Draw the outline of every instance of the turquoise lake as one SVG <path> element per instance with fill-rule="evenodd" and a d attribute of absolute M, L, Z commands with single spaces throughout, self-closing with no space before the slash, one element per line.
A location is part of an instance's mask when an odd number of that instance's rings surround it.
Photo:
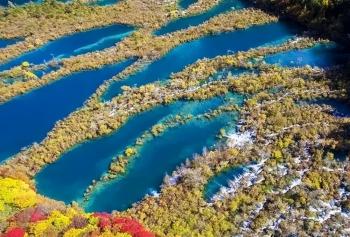
<path fill-rule="evenodd" d="M 93 179 L 99 179 L 103 173 L 107 170 L 113 157 L 125 150 L 127 146 L 132 144 L 142 133 L 150 128 L 161 120 L 178 114 L 201 114 L 224 103 L 224 99 L 220 97 L 216 97 L 203 102 L 197 101 L 190 101 L 192 102 L 181 101 L 165 106 L 161 106 L 135 116 L 127 121 L 127 123 L 115 132 L 110 135 L 82 143 L 66 153 L 56 162 L 47 166 L 36 176 L 37 188 L 39 192 L 49 197 L 64 201 L 68 203 L 74 200 L 81 198 L 84 192 Z M 76 175 L 76 167 L 79 167 L 79 176 Z M 63 178 L 61 173 L 65 173 Z M 236 98 L 241 101 L 240 97 Z"/>
<path fill-rule="evenodd" d="M 195 153 L 201 153 L 203 148 L 213 146 L 216 142 L 216 136 L 221 128 L 225 127 L 229 123 L 234 121 L 233 115 L 226 114 L 212 120 L 195 120 L 182 126 L 168 130 L 161 136 L 155 138 L 144 145 L 140 151 L 140 155 L 132 163 L 128 170 L 127 174 L 96 191 L 92 194 L 90 202 L 86 206 L 86 211 L 101 211 L 124 210 L 130 207 L 134 203 L 139 201 L 147 194 L 152 194 L 160 190 L 160 185 L 162 184 L 164 176 L 171 173 L 188 158 L 190 159 Z"/>
<path fill-rule="evenodd" d="M 240 30 L 214 35 L 206 36 L 196 40 L 180 45 L 173 49 L 163 57 L 147 66 L 145 69 L 136 74 L 131 76 L 125 80 L 112 83 L 110 87 L 102 97 L 102 100 L 107 101 L 121 93 L 121 86 L 125 85 L 132 86 L 138 86 L 163 79 L 168 79 L 171 73 L 180 71 L 189 65 L 195 62 L 199 59 L 208 58 L 212 58 L 216 56 L 248 49 L 262 45 L 272 41 L 277 41 L 288 37 L 292 37 L 298 32 L 297 28 L 288 27 L 286 24 L 278 23 L 273 23 L 259 26 L 255 26 L 244 30 Z M 258 39 L 255 35 L 259 35 Z"/>
<path fill-rule="evenodd" d="M 236 9 L 241 9 L 247 6 L 248 4 L 242 2 L 244 1 L 236 0 L 220 0 L 220 2 L 212 8 L 207 11 L 200 14 L 181 18 L 172 21 L 159 29 L 159 30 L 155 31 L 155 35 L 162 35 L 176 31 L 188 28 L 191 26 L 196 26 L 208 20 L 213 17 L 231 10 Z"/>
<path fill-rule="evenodd" d="M 100 50 L 110 47 L 114 45 L 133 32 L 133 28 L 129 26 L 117 24 L 101 28 L 98 28 L 65 36 L 56 40 L 50 42 L 39 48 L 21 55 L 1 65 L 0 66 L 0 71 L 7 70 L 22 63 L 22 62 L 27 61 L 33 64 L 39 64 L 44 63 L 53 59 L 60 59 Z"/>
<path fill-rule="evenodd" d="M 84 208 L 89 211 L 102 211 L 125 210 L 148 195 L 153 195 L 159 191 L 165 174 L 170 174 L 187 159 L 192 158 L 194 153 L 201 153 L 204 147 L 213 147 L 218 140 L 216 136 L 221 128 L 228 126 L 233 129 L 239 116 L 235 114 L 225 114 L 212 120 L 194 120 L 184 125 L 167 130 L 164 134 L 149 141 L 140 149 L 138 157 L 131 163 L 127 173 L 118 179 L 110 182 L 92 193 L 91 199 Z M 99 179 L 107 170 L 112 158 L 134 143 L 136 138 L 155 124 L 177 114 L 201 114 L 226 102 L 220 96 L 204 101 L 181 101 L 165 106 L 159 106 L 129 119 L 121 128 L 109 135 L 81 143 L 62 155 L 58 161 L 45 167 L 35 178 L 38 190 L 42 194 L 68 203 L 81 199 L 84 192 L 93 179 Z M 100 69 L 75 73 L 47 85 L 15 98 L 0 106 L 0 162 L 20 151 L 23 147 L 42 141 L 58 120 L 63 119 L 82 105 L 101 84 L 133 63 L 134 58 L 114 65 L 109 65 Z M 145 67 L 139 72 L 122 81 L 112 83 L 101 99 L 106 102 L 121 93 L 121 86 L 138 86 L 161 80 L 168 80 L 171 74 L 182 70 L 187 66 L 201 59 L 248 50 L 255 47 L 277 44 L 293 37 L 303 31 L 297 26 L 283 22 L 278 22 L 220 34 L 205 36 L 193 41 L 182 44 L 169 51 L 166 55 Z M 112 25 L 66 36 L 51 42 L 40 48 L 22 55 L 0 66 L 0 71 L 8 69 L 25 61 L 35 64 L 39 64 L 55 58 L 59 59 L 104 49 L 112 46 L 133 32 L 133 28 L 125 25 Z M 266 63 L 277 63 L 283 66 L 310 66 L 328 67 L 343 62 L 349 55 L 334 45 L 320 45 L 310 49 L 294 50 L 265 57 Z M 171 22 L 154 33 L 161 35 L 200 24 L 214 16 L 231 10 L 245 8 L 248 4 L 238 0 L 221 0 L 219 4 L 206 12 L 197 15 L 181 18 Z M 203 196 L 208 201 L 219 191 L 220 187 L 229 185 L 227 181 L 243 173 L 244 169 L 239 166 L 220 173 L 211 179 L 205 187 Z M 341 101 L 316 101 L 333 106 L 337 116 L 350 116 L 349 106 Z M 225 77 L 228 73 L 237 74 L 246 72 L 246 70 L 234 68 L 215 74 L 210 80 L 215 80 Z M 178 3 L 184 9 L 197 0 L 182 0 Z M 96 3 L 100 5 L 115 4 L 116 0 L 103 0 Z M 0 40 L 0 48 L 16 42 Z M 42 71 L 34 72 L 40 75 L 50 72 L 54 68 L 48 68 Z M 238 105 L 242 104 L 243 98 L 233 94 Z M 1 5 L 5 0 L 0 0 Z"/>
<path fill-rule="evenodd" d="M 204 198 L 208 201 L 210 201 L 213 196 L 217 193 L 219 192 L 221 187 L 228 187 L 229 183 L 230 180 L 234 180 L 237 177 L 241 175 L 245 172 L 245 168 L 237 166 L 239 167 L 233 167 L 221 172 L 213 177 L 209 181 L 205 187 L 204 192 Z"/>
<path fill-rule="evenodd" d="M 130 60 L 114 65 L 110 65 L 103 68 L 91 71 L 84 71 L 70 75 L 45 86 L 32 91 L 32 92 L 17 97 L 4 104 L 0 105 L 0 162 L 8 157 L 20 151 L 21 148 L 30 145 L 34 142 L 40 142 L 53 127 L 57 120 L 62 119 L 79 107 L 83 105 L 84 101 L 106 80 L 117 74 L 135 60 Z"/>

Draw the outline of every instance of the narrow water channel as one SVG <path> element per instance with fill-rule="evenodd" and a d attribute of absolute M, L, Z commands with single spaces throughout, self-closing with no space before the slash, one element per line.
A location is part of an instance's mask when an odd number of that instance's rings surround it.
<path fill-rule="evenodd" d="M 200 14 L 181 18 L 175 20 L 170 22 L 156 31 L 155 30 L 155 35 L 159 36 L 179 30 L 185 29 L 190 27 L 191 26 L 196 26 L 208 20 L 213 17 L 231 10 L 236 10 L 241 9 L 247 6 L 248 4 L 242 1 L 238 0 L 220 0 L 220 2 L 215 6 L 207 11 Z"/>
<path fill-rule="evenodd" d="M 203 113 L 224 103 L 224 99 L 220 97 L 216 97 L 205 101 L 180 101 L 164 106 L 160 106 L 148 111 L 135 116 L 127 121 L 126 124 L 112 134 L 100 138 L 85 142 L 75 147 L 60 157 L 57 162 L 49 165 L 40 172 L 36 177 L 37 187 L 38 191 L 46 196 L 69 203 L 82 197 L 84 192 L 93 179 L 98 180 L 103 173 L 107 171 L 110 163 L 113 157 L 125 150 L 127 146 L 131 144 L 145 131 L 166 118 L 180 114 L 190 114 L 194 115 Z M 79 176 L 76 175 L 77 166 L 79 169 Z M 65 173 L 63 178 L 61 173 Z"/>
<path fill-rule="evenodd" d="M 0 162 L 19 151 L 23 147 L 30 145 L 34 142 L 40 142 L 53 127 L 57 120 L 62 119 L 82 105 L 95 90 L 106 80 L 117 74 L 134 61 L 128 60 L 121 63 L 107 66 L 103 68 L 90 71 L 84 71 L 70 75 L 45 86 L 34 90 L 21 96 L 19 96 L 0 106 Z"/>
<path fill-rule="evenodd" d="M 21 40 L 19 39 L 0 39 L 0 48 L 4 48 L 8 46 L 16 43 L 17 42 Z"/>
<path fill-rule="evenodd" d="M 180 45 L 173 49 L 163 57 L 147 66 L 143 71 L 131 76 L 125 80 L 113 82 L 106 92 L 102 97 L 102 101 L 107 101 L 120 94 L 122 85 L 135 86 L 140 86 L 157 80 L 168 79 L 171 74 L 182 70 L 187 66 L 195 62 L 199 59 L 208 58 L 212 58 L 219 55 L 224 55 L 230 52 L 244 51 L 270 42 L 292 37 L 298 32 L 298 29 L 290 27 L 282 23 L 274 23 L 258 26 L 254 26 L 245 30 L 241 30 L 215 35 L 206 36 L 196 40 Z M 259 38 L 255 36 L 259 34 Z"/>
<path fill-rule="evenodd" d="M 92 196 L 86 207 L 86 211 L 101 211 L 124 210 L 130 207 L 134 203 L 140 201 L 146 194 L 153 194 L 158 191 L 165 175 L 172 172 L 188 158 L 190 159 L 195 153 L 201 153 L 204 147 L 211 147 L 217 142 L 216 136 L 221 128 L 225 127 L 229 123 L 234 120 L 233 114 L 224 114 L 212 120 L 195 120 L 189 123 L 167 131 L 161 136 L 155 138 L 146 144 L 141 148 L 139 156 L 133 161 L 128 170 L 127 174 L 96 191 Z"/>
<path fill-rule="evenodd" d="M 101 50 L 110 47 L 114 45 L 133 32 L 133 28 L 126 25 L 115 24 L 106 27 L 98 28 L 65 36 L 50 42 L 39 48 L 21 55 L 1 65 L 0 66 L 0 71 L 7 70 L 15 66 L 17 66 L 26 61 L 33 64 L 39 64 L 44 63 L 53 59 L 60 59 L 78 55 L 81 54 Z"/>
<path fill-rule="evenodd" d="M 270 64 L 278 64 L 282 66 L 289 67 L 300 67 L 308 65 L 313 67 L 315 66 L 324 68 L 346 63 L 350 55 L 345 49 L 334 43 L 326 44 L 317 45 L 311 48 L 294 50 L 289 51 L 276 54 L 270 55 L 265 58 L 265 61 Z"/>
<path fill-rule="evenodd" d="M 199 1 L 197 0 L 179 0 L 179 5 L 182 9 L 186 9 L 191 5 Z"/>

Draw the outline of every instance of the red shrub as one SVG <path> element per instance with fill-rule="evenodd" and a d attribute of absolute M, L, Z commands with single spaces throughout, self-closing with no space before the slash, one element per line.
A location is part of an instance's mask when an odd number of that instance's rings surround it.
<path fill-rule="evenodd" d="M 156 236 L 152 233 L 148 231 L 144 230 L 144 231 L 139 232 L 133 235 L 133 237 L 154 237 Z"/>
<path fill-rule="evenodd" d="M 113 227 L 117 227 L 121 232 L 127 233 L 133 236 L 134 237 L 154 237 L 156 236 L 152 233 L 148 231 L 137 221 L 133 219 L 129 218 L 118 217 L 114 217 L 110 214 L 106 213 L 94 213 L 93 216 L 98 218 L 99 220 L 99 225 L 98 223 L 99 228 L 104 229 Z"/>
<path fill-rule="evenodd" d="M 98 218 L 99 220 L 99 225 L 98 223 L 99 228 L 103 229 L 110 228 L 111 226 L 111 218 L 112 216 L 110 214 L 106 213 L 94 213 L 93 216 Z"/>
<path fill-rule="evenodd" d="M 39 209 L 35 209 L 35 210 L 32 214 L 30 218 L 30 222 L 35 222 L 40 221 L 46 219 L 46 217 L 45 213 L 44 213 Z"/>
<path fill-rule="evenodd" d="M 156 236 L 152 233 L 144 229 L 144 227 L 137 221 L 133 219 L 129 218 L 114 218 L 113 223 L 118 225 L 120 229 L 120 231 L 131 234 L 134 237 L 153 237 Z"/>
<path fill-rule="evenodd" d="M 2 237 L 24 237 L 25 233 L 25 232 L 22 228 L 14 227 L 16 228 L 12 228 L 6 232 L 6 234 Z"/>

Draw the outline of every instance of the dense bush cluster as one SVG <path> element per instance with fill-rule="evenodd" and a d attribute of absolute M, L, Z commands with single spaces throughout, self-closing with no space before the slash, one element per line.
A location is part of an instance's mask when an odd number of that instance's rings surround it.
<path fill-rule="evenodd" d="M 334 39 L 342 41 L 346 44 L 349 44 L 350 40 L 350 2 L 347 0 L 283 0 L 279 1 L 267 0 L 258 0 L 253 2 L 270 9 L 274 9 L 278 13 L 285 13 L 307 26 L 312 28 L 320 33 L 324 33 Z"/>
<path fill-rule="evenodd" d="M 66 207 L 62 204 L 47 199 L 36 194 L 34 190 L 27 184 L 19 180 L 8 178 L 0 178 L 0 231 L 3 232 L 2 237 L 46 236 L 62 236 L 66 237 L 89 236 L 104 236 L 133 237 L 154 237 L 155 235 L 143 227 L 139 222 L 134 219 L 114 216 L 106 213 L 97 213 L 89 214 L 85 213 L 76 207 Z"/>

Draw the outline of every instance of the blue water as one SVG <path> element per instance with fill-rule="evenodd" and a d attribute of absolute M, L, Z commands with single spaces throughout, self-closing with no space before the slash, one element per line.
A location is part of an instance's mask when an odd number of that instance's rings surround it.
<path fill-rule="evenodd" d="M 202 23 L 219 14 L 235 9 L 241 9 L 247 6 L 247 4 L 239 0 L 221 0 L 218 4 L 211 9 L 206 12 L 196 15 L 177 19 L 168 23 L 168 24 L 155 31 L 155 35 L 160 36 L 158 35 L 162 35 L 179 30 L 185 29 L 190 27 L 191 26 L 196 26 Z"/>
<path fill-rule="evenodd" d="M 132 59 L 118 64 L 107 66 L 103 68 L 92 71 L 85 71 L 70 75 L 45 86 L 32 91 L 32 92 L 19 96 L 0 106 L 0 161 L 16 153 L 23 147 L 42 140 L 53 127 L 56 121 L 60 120 L 79 107 L 83 105 L 84 101 L 106 80 L 117 74 L 134 61 Z"/>
<path fill-rule="evenodd" d="M 209 147 L 215 144 L 216 140 L 216 136 L 221 128 L 225 127 L 230 120 L 231 122 L 234 116 L 225 114 L 210 121 L 206 120 L 195 120 L 187 124 L 167 131 L 161 136 L 155 138 L 148 143 L 146 143 L 140 151 L 139 157 L 134 160 L 126 175 L 106 185 L 102 188 L 94 193 L 86 207 L 87 211 L 101 211 L 124 210 L 130 207 L 134 203 L 140 201 L 146 194 L 150 194 L 155 191 L 159 191 L 161 185 L 165 174 L 169 174 L 188 158 L 191 158 L 194 153 L 200 153 L 204 147 Z"/>
<path fill-rule="evenodd" d="M 34 71 L 34 74 L 39 77 L 41 77 L 45 75 L 45 74 L 49 74 L 51 72 L 56 70 L 60 68 L 60 66 L 59 65 L 55 66 L 53 66 L 47 65 L 47 66 L 40 70 L 38 70 Z"/>
<path fill-rule="evenodd" d="M 121 93 L 121 86 L 125 85 L 132 86 L 139 86 L 162 79 L 168 79 L 171 73 L 174 73 L 180 71 L 197 60 L 205 57 L 212 58 L 219 55 L 223 55 L 228 53 L 228 51 L 233 52 L 247 50 L 254 47 L 289 36 L 291 37 L 297 33 L 297 28 L 289 27 L 287 25 L 280 23 L 273 23 L 259 26 L 255 26 L 245 30 L 239 30 L 231 32 L 207 36 L 178 46 L 165 55 L 165 56 L 149 65 L 142 71 L 131 76 L 127 79 L 122 81 L 117 81 L 113 83 L 102 97 L 102 100 L 107 101 Z M 259 38 L 255 36 L 259 34 Z"/>
<path fill-rule="evenodd" d="M 229 181 L 241 175 L 246 171 L 243 167 L 237 166 L 239 167 L 234 167 L 221 172 L 215 176 L 211 179 L 209 181 L 205 187 L 204 192 L 204 198 L 208 201 L 210 201 L 213 196 L 217 193 L 219 192 L 221 187 L 228 187 Z"/>
<path fill-rule="evenodd" d="M 10 2 L 14 3 L 13 4 L 17 5 L 21 5 L 31 2 L 30 0 L 14 0 Z M 0 7 L 3 6 L 3 7 L 7 7 L 9 4 L 8 5 L 8 0 L 0 0 Z M 34 2 L 36 1 L 31 1 Z"/>
<path fill-rule="evenodd" d="M 0 48 L 4 48 L 8 46 L 9 45 L 14 44 L 19 41 L 21 40 L 19 39 L 0 39 Z"/>
<path fill-rule="evenodd" d="M 182 9 L 186 9 L 191 5 L 197 2 L 199 0 L 179 0 L 179 5 Z"/>
<path fill-rule="evenodd" d="M 0 65 L 0 71 L 9 69 L 20 64 L 25 61 L 35 64 L 40 64 L 53 59 L 53 58 L 60 59 L 85 53 L 101 50 L 112 46 L 133 32 L 133 28 L 129 26 L 117 24 L 101 28 L 98 28 L 83 32 L 81 32 L 66 36 L 50 42 L 39 48 L 24 54 L 14 59 L 9 61 L 4 64 Z"/>
<path fill-rule="evenodd" d="M 115 132 L 110 135 L 93 140 L 85 142 L 69 151 L 60 157 L 56 163 L 49 165 L 38 174 L 36 178 L 38 191 L 46 196 L 69 203 L 82 197 L 87 187 L 93 179 L 97 180 L 107 170 L 112 158 L 117 156 L 121 152 L 146 130 L 150 128 L 161 120 L 171 115 L 175 115 L 180 113 L 197 115 L 218 106 L 223 103 L 223 99 L 219 97 L 214 98 L 203 102 L 197 101 L 187 102 L 183 101 L 177 102 L 167 106 L 161 106 L 131 118 L 127 123 Z M 79 176 L 77 176 L 77 167 L 79 167 Z"/>
<path fill-rule="evenodd" d="M 348 53 L 341 47 L 334 44 L 323 44 L 310 48 L 297 50 L 293 50 L 267 56 L 265 59 L 266 62 L 272 64 L 278 64 L 282 66 L 293 67 L 299 67 L 307 65 L 321 67 L 328 67 L 336 65 L 345 63 L 350 57 L 350 53 Z"/>
<path fill-rule="evenodd" d="M 308 102 L 312 104 L 323 105 L 328 105 L 330 106 L 334 109 L 333 114 L 334 116 L 341 117 L 350 117 L 350 106 L 345 100 L 331 99 L 319 99 L 319 100 Z"/>
<path fill-rule="evenodd" d="M 117 3 L 118 2 L 120 1 L 118 0 L 97 0 L 95 4 L 94 2 L 95 5 L 102 6 L 109 6 Z"/>

